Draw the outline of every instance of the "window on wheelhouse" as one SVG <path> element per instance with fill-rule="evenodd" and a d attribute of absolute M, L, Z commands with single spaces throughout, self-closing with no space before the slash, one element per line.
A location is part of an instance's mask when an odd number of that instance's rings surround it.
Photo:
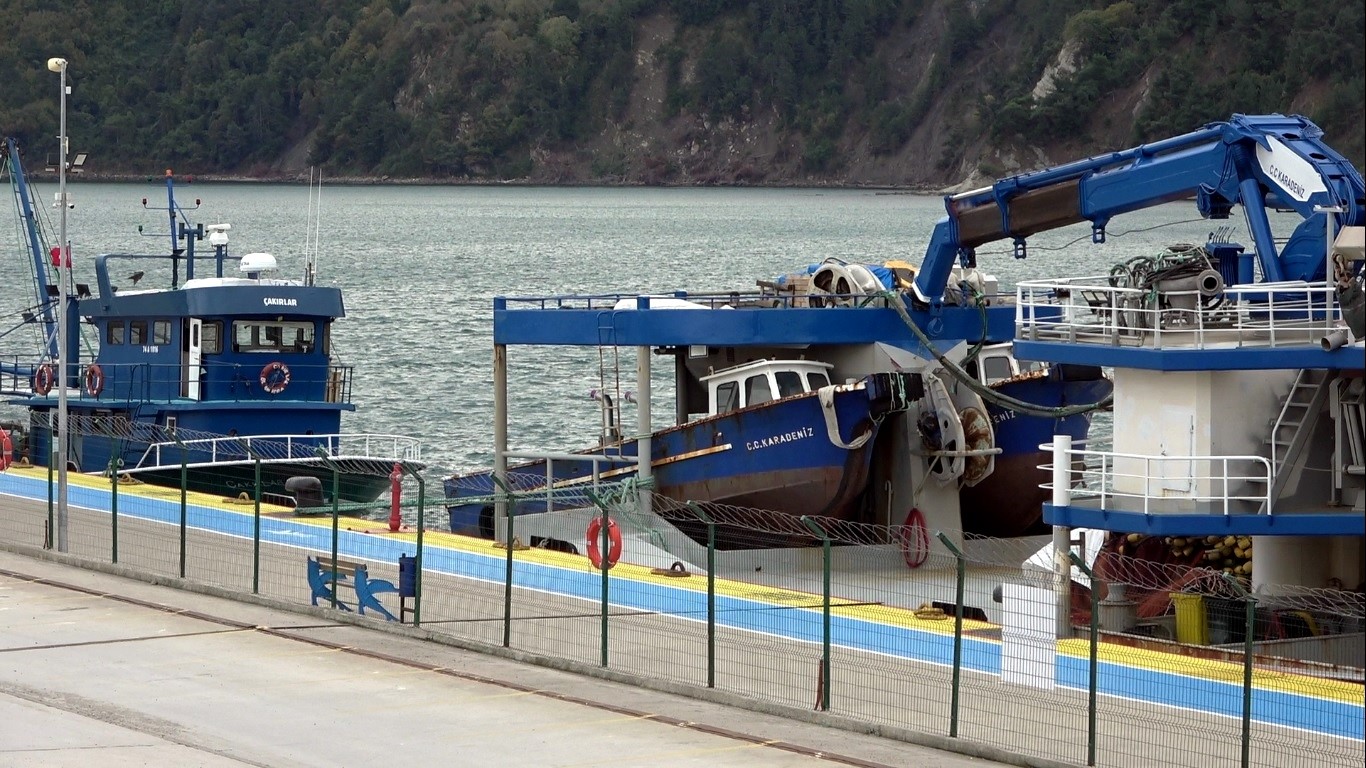
<path fill-rule="evenodd" d="M 152 343 L 156 345 L 169 345 L 171 342 L 171 323 L 167 320 L 157 320 L 153 322 Z"/>
<path fill-rule="evenodd" d="M 203 354 L 218 354 L 222 352 L 222 321 L 204 321 L 201 327 L 201 350 Z"/>
<path fill-rule="evenodd" d="M 233 322 L 233 343 L 235 351 L 275 353 L 286 352 L 309 352 L 313 350 L 314 334 L 314 323 L 305 321 L 283 321 L 239 320 Z"/>
<path fill-rule="evenodd" d="M 741 405 L 739 401 L 739 386 L 737 382 L 726 382 L 718 385 L 716 389 L 716 414 L 724 413 L 738 409 Z"/>
<path fill-rule="evenodd" d="M 778 397 L 781 398 L 796 394 L 804 393 L 802 377 L 800 373 L 793 371 L 779 371 L 774 373 L 778 389 Z"/>
<path fill-rule="evenodd" d="M 808 385 L 808 391 L 816 391 L 823 387 L 831 385 L 828 375 L 822 371 L 812 371 L 807 373 Z"/>
<path fill-rule="evenodd" d="M 769 401 L 774 399 L 770 382 L 767 373 L 750 376 L 746 378 L 746 390 L 745 405 L 749 406 Z"/>
<path fill-rule="evenodd" d="M 110 320 L 106 330 L 106 343 L 110 345 L 121 345 L 125 343 L 124 332 L 125 324 L 123 320 Z"/>
<path fill-rule="evenodd" d="M 132 345 L 140 345 L 148 343 L 148 324 L 146 320 L 136 320 L 129 323 L 129 343 Z"/>
<path fill-rule="evenodd" d="M 989 385 L 1002 380 L 1010 378 L 1013 374 L 1009 357 L 1001 354 L 993 354 L 982 357 L 983 383 Z"/>

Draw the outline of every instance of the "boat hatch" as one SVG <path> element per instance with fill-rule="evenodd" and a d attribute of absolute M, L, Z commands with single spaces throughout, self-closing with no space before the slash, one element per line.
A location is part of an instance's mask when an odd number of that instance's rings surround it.
<path fill-rule="evenodd" d="M 827 363 L 803 360 L 760 360 L 733 367 L 701 378 L 709 392 L 709 415 L 716 415 L 769 401 L 816 390 L 830 384 L 829 371 L 833 366 Z"/>

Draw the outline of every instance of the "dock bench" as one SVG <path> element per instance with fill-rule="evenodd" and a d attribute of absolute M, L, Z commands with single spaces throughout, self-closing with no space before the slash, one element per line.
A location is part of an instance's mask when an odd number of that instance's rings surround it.
<path fill-rule="evenodd" d="M 391 582 L 379 579 L 371 579 L 368 575 L 368 566 L 361 562 L 332 558 L 326 555 L 307 556 L 307 576 L 311 591 L 311 604 L 317 607 L 319 598 L 350 612 L 350 607 L 336 598 L 335 589 L 343 586 L 350 587 L 356 596 L 358 614 L 363 616 L 368 608 L 382 615 L 389 621 L 398 621 L 396 617 L 382 605 L 376 595 L 399 591 Z M 335 582 L 333 577 L 335 565 Z"/>

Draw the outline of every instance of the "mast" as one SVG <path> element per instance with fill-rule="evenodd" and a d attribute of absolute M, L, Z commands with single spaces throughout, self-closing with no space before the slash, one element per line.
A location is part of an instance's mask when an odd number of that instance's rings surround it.
<path fill-rule="evenodd" d="M 7 137 L 6 141 L 12 178 L 26 232 L 34 270 L 35 288 L 45 342 L 45 357 L 55 361 L 58 357 L 57 321 L 52 299 L 46 292 L 49 284 L 45 249 L 40 236 L 37 221 L 25 175 L 15 139 Z"/>

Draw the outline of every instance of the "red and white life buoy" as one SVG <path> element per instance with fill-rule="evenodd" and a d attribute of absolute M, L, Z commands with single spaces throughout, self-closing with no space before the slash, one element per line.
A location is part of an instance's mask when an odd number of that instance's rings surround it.
<path fill-rule="evenodd" d="M 7 430 L 0 429 L 0 472 L 11 466 L 13 462 L 13 444 Z"/>
<path fill-rule="evenodd" d="M 280 361 L 274 361 L 264 366 L 259 375 L 259 382 L 264 392 L 273 395 L 277 395 L 284 391 L 289 384 L 291 379 L 290 368 Z"/>
<path fill-rule="evenodd" d="M 45 363 L 38 367 L 34 374 L 32 384 L 32 389 L 34 393 L 40 396 L 46 396 L 51 390 L 56 382 L 55 369 L 51 364 Z"/>
<path fill-rule="evenodd" d="M 84 377 L 84 387 L 87 394 L 92 397 L 98 397 L 102 391 L 104 386 L 104 377 L 101 366 L 96 363 L 92 363 L 87 366 Z"/>
<path fill-rule="evenodd" d="M 601 569 L 609 569 L 617 563 L 622 553 L 623 541 L 619 527 L 613 519 L 607 517 L 607 528 L 608 548 L 605 567 L 601 551 L 602 517 L 594 517 L 586 529 L 587 547 L 587 554 L 594 568 Z"/>
<path fill-rule="evenodd" d="M 908 567 L 912 569 L 917 569 L 927 561 L 930 552 L 928 531 L 923 514 L 918 508 L 914 507 L 909 510 L 902 528 L 897 533 L 900 543 L 903 558 Z"/>

